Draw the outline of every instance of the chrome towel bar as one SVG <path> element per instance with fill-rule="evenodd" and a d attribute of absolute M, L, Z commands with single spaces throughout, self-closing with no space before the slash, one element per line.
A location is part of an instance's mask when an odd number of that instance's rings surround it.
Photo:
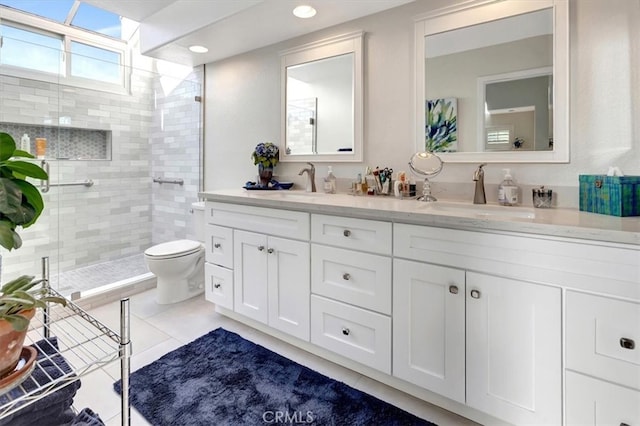
<path fill-rule="evenodd" d="M 184 180 L 179 178 L 177 179 L 167 179 L 159 177 L 155 178 L 153 178 L 153 182 L 162 184 L 165 183 L 175 184 L 182 185 L 184 184 Z"/>

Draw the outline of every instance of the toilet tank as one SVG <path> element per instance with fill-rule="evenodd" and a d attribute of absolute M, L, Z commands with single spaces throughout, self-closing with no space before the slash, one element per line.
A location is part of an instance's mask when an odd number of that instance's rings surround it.
<path fill-rule="evenodd" d="M 191 210 L 192 216 L 191 221 L 193 237 L 198 241 L 204 242 L 205 236 L 205 216 L 204 212 L 205 208 L 204 200 L 200 202 L 195 202 L 191 204 Z"/>

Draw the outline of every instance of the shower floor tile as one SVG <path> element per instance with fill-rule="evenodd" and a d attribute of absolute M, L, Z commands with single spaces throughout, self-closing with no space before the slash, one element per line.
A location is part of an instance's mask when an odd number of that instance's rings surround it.
<path fill-rule="evenodd" d="M 143 253 L 136 255 L 92 265 L 86 266 L 63 272 L 50 278 L 51 287 L 55 289 L 64 295 L 68 296 L 75 292 L 93 289 L 144 274 L 149 272 L 145 262 Z"/>

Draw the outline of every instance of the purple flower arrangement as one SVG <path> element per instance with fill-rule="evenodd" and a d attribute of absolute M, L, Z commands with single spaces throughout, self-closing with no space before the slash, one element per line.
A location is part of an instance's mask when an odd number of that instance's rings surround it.
<path fill-rule="evenodd" d="M 279 158 L 279 151 L 278 146 L 270 142 L 261 143 L 256 146 L 254 151 L 251 156 L 255 165 L 260 164 L 264 167 L 273 167 L 278 164 Z"/>

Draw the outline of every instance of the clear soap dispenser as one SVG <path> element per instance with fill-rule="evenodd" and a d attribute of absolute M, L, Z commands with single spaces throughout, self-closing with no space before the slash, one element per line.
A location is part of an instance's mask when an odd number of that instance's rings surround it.
<path fill-rule="evenodd" d="M 499 186 L 498 197 L 498 202 L 502 205 L 508 206 L 512 206 L 518 204 L 518 196 L 519 188 L 515 183 L 512 177 L 509 169 L 503 169 L 504 173 L 504 177 L 502 181 Z"/>
<path fill-rule="evenodd" d="M 332 171 L 332 166 L 328 166 L 328 171 L 327 175 L 324 180 L 324 191 L 325 193 L 334 194 L 336 193 L 336 178 Z"/>

